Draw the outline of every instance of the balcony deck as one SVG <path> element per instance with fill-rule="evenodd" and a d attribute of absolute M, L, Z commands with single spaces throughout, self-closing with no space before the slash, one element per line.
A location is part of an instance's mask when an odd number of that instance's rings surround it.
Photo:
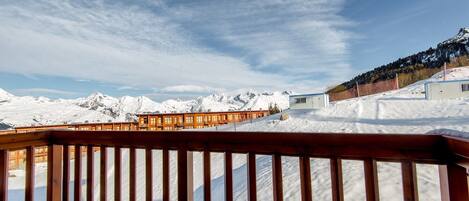
<path fill-rule="evenodd" d="M 459 201 L 469 201 L 469 196 L 467 170 L 469 166 L 469 140 L 460 138 L 438 135 L 348 134 L 314 133 L 233 132 L 167 131 L 152 132 L 148 131 L 64 131 L 52 130 L 48 131 L 0 136 L 0 200 L 7 200 L 8 192 L 8 151 L 26 149 L 26 178 L 25 195 L 26 201 L 34 200 L 34 148 L 40 146 L 48 146 L 47 200 L 67 200 L 70 194 L 68 186 L 70 179 L 70 146 L 87 148 L 87 194 L 81 195 L 81 185 L 74 184 L 74 200 L 80 200 L 83 195 L 90 201 L 93 196 L 93 167 L 94 162 L 93 149 L 113 147 L 115 156 L 114 162 L 116 170 L 121 170 L 121 148 L 130 149 L 129 197 L 131 201 L 136 200 L 136 149 L 145 149 L 146 157 L 145 175 L 153 175 L 152 150 L 156 149 L 163 150 L 163 201 L 169 201 L 169 150 L 177 150 L 178 201 L 193 200 L 190 191 L 193 172 L 189 165 L 191 161 L 187 152 L 200 151 L 204 153 L 203 163 L 204 191 L 204 200 L 211 200 L 210 185 L 210 152 L 221 152 L 225 153 L 225 200 L 233 200 L 232 153 L 247 153 L 248 197 L 250 201 L 256 201 L 256 154 L 272 155 L 273 193 L 275 201 L 283 200 L 283 190 L 281 156 L 294 156 L 299 158 L 301 188 L 297 190 L 301 195 L 303 201 L 312 201 L 310 158 L 330 158 L 331 189 L 333 201 L 344 201 L 342 167 L 342 160 L 348 159 L 359 160 L 364 162 L 366 201 L 379 200 L 377 162 L 385 161 L 400 162 L 402 173 L 403 200 L 418 200 L 418 190 L 415 167 L 417 163 L 440 165 L 441 190 L 442 200 Z M 100 161 L 100 200 L 106 200 L 107 172 L 106 165 L 107 153 L 102 151 Z M 80 152 L 75 152 L 75 177 L 80 179 L 82 157 Z M 152 200 L 152 176 L 146 176 L 145 200 Z M 115 189 L 121 189 L 121 171 L 114 171 Z M 121 190 L 115 190 L 115 200 L 122 200 Z"/>

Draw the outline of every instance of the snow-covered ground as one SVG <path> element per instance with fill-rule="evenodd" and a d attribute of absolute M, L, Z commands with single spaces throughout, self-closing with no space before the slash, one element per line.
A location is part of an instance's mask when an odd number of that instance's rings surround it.
<path fill-rule="evenodd" d="M 317 110 L 287 110 L 283 112 L 289 114 L 289 119 L 284 121 L 279 121 L 279 114 L 271 116 L 261 120 L 236 125 L 237 130 L 242 131 L 273 131 L 316 132 L 336 132 L 359 133 L 412 133 L 421 134 L 443 130 L 469 131 L 469 99 L 426 100 L 424 92 L 424 83 L 430 81 L 442 80 L 443 73 L 437 73 L 430 79 L 421 81 L 407 87 L 401 89 L 364 97 L 355 98 L 343 101 L 333 102 L 328 108 Z M 463 67 L 448 70 L 447 80 L 469 79 L 469 67 Z M 234 130 L 233 125 L 216 128 L 219 130 Z"/>
<path fill-rule="evenodd" d="M 424 90 L 423 85 L 425 81 L 421 81 L 405 88 L 389 92 L 332 103 L 330 107 L 324 109 L 312 111 L 304 110 L 285 110 L 289 115 L 289 120 L 279 121 L 279 114 L 236 125 L 238 131 L 333 132 L 378 133 L 409 133 L 418 134 L 444 132 L 469 138 L 469 99 L 459 99 L 430 101 L 424 99 Z M 402 186 L 400 172 L 400 164 L 378 162 L 380 200 L 402 200 Z M 345 160 L 343 165 L 345 200 L 365 200 L 363 162 Z M 418 164 L 417 169 L 420 200 L 440 200 L 438 170 L 436 166 Z M 312 159 L 313 200 L 331 200 L 329 166 L 328 161 L 323 159 Z M 293 157 L 282 157 L 284 184 L 284 192 L 285 200 L 300 200 L 299 190 L 298 159 Z M 272 200 L 271 156 L 257 156 L 257 172 L 258 196 L 259 200 Z M 235 200 L 246 200 L 246 155 L 238 154 L 233 157 L 234 167 L 234 192 Z M 223 154 L 212 154 L 212 192 L 213 200 L 223 200 Z M 195 173 L 194 190 L 196 200 L 203 200 L 202 177 L 202 160 L 200 152 L 194 154 L 194 169 Z M 24 176 L 22 171 L 14 171 L 9 183 L 11 198 L 15 200 L 23 195 Z M 144 200 L 144 159 L 143 151 L 138 151 L 138 174 L 137 183 L 139 191 L 138 200 Z M 448 73 L 448 79 L 469 79 L 469 67 L 450 69 Z M 36 172 L 37 178 L 38 194 L 44 201 L 44 190 L 45 168 L 37 168 Z M 154 173 L 154 181 L 155 200 L 161 200 L 161 174 Z M 157 173 L 161 171 L 161 153 L 156 151 L 154 162 Z M 113 168 L 110 164 L 109 171 L 109 199 L 112 199 Z M 123 167 L 123 187 L 128 185 L 128 162 Z M 171 199 L 176 200 L 176 177 L 172 176 Z M 176 168 L 175 153 L 171 154 L 171 174 L 175 176 Z M 216 128 L 220 130 L 233 130 L 235 125 L 227 125 Z M 442 72 L 426 81 L 441 80 Z M 124 150 L 123 161 L 128 161 L 128 152 Z M 122 195 L 127 195 L 128 189 L 123 188 Z M 86 189 L 85 178 L 83 179 L 83 193 Z M 99 182 L 95 181 L 95 189 L 99 189 Z M 98 159 L 99 153 L 94 156 Z"/>

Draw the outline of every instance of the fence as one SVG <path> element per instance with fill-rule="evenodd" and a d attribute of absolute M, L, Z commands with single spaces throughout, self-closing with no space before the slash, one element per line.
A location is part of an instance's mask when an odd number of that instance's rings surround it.
<path fill-rule="evenodd" d="M 371 83 L 367 84 L 357 85 L 354 88 L 339 92 L 333 93 L 329 93 L 329 97 L 331 101 L 336 101 L 348 99 L 357 97 L 362 96 L 370 95 L 387 91 L 398 89 L 399 85 L 398 84 L 398 79 L 397 77 L 394 79 L 388 80 Z"/>
<path fill-rule="evenodd" d="M 69 200 L 70 166 L 70 155 L 69 146 L 77 148 L 87 147 L 86 190 L 86 200 L 91 201 L 94 196 L 94 165 L 93 148 L 100 147 L 100 200 L 107 200 L 107 147 L 114 147 L 114 166 L 115 170 L 114 181 L 114 200 L 121 200 L 122 175 L 121 148 L 129 148 L 129 200 L 135 201 L 138 192 L 136 188 L 136 149 L 145 149 L 145 196 L 147 201 L 152 200 L 153 176 L 152 149 L 163 149 L 163 180 L 162 184 L 163 194 L 163 201 L 169 201 L 170 196 L 169 192 L 169 150 L 177 150 L 177 194 L 180 201 L 192 201 L 191 177 L 194 171 L 187 166 L 191 163 L 188 157 L 188 151 L 204 151 L 203 167 L 204 189 L 204 200 L 211 201 L 211 173 L 209 155 L 214 152 L 223 152 L 225 156 L 225 200 L 233 201 L 233 180 L 232 153 L 247 153 L 247 192 L 249 201 L 257 201 L 256 174 L 256 154 L 272 155 L 273 201 L 280 201 L 284 199 L 283 190 L 281 156 L 297 156 L 299 161 L 300 185 L 299 191 L 303 201 L 312 201 L 312 194 L 310 157 L 330 158 L 331 189 L 333 201 L 344 201 L 342 166 L 341 160 L 346 159 L 362 160 L 364 164 L 366 201 L 380 200 L 376 161 L 392 161 L 401 163 L 403 196 L 404 201 L 418 200 L 418 192 L 415 163 L 434 164 L 440 165 L 442 201 L 469 201 L 467 170 L 469 166 L 469 140 L 465 139 L 438 135 L 344 134 L 311 133 L 215 132 L 186 132 L 178 131 L 170 132 L 112 131 L 48 131 L 44 132 L 0 136 L 0 200 L 7 200 L 8 168 L 8 152 L 12 150 L 26 149 L 26 171 L 25 194 L 26 201 L 34 201 L 34 162 L 33 158 L 34 148 L 38 146 L 48 146 L 47 201 Z M 81 164 L 83 159 L 81 152 L 75 152 L 74 178 L 81 178 Z M 75 179 L 73 194 L 74 200 L 81 200 L 81 180 Z"/>
<path fill-rule="evenodd" d="M 394 79 L 380 81 L 372 83 L 357 85 L 350 89 L 338 92 L 333 92 L 329 94 L 330 101 L 336 101 L 348 99 L 357 97 L 370 95 L 384 92 L 398 89 L 409 85 L 421 80 L 429 78 L 435 74 L 443 70 L 443 68 L 422 68 L 424 69 L 415 70 L 411 72 L 405 73 L 398 73 Z M 451 63 L 451 65 L 448 65 L 447 69 L 458 67 Z"/>

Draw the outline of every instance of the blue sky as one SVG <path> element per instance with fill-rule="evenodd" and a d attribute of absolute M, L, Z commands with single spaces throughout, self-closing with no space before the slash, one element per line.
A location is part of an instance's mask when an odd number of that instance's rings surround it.
<path fill-rule="evenodd" d="M 144 0 L 130 1 L 3 0 L 0 5 L 0 87 L 16 95 L 46 96 L 53 98 L 73 98 L 86 95 L 97 91 L 114 96 L 133 95 L 144 95 L 158 101 L 170 98 L 187 98 L 214 93 L 253 88 L 260 91 L 289 90 L 300 92 L 318 92 L 329 86 L 343 82 L 362 72 L 428 48 L 456 34 L 459 28 L 469 26 L 469 0 L 440 1 L 436 0 L 415 1 L 333 0 L 290 1 L 274 0 L 252 1 L 184 1 Z"/>

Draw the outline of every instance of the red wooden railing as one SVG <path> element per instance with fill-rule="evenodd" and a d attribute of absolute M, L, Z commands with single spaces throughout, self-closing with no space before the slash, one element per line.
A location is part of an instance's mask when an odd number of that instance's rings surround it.
<path fill-rule="evenodd" d="M 146 157 L 145 169 L 146 175 L 145 190 L 146 200 L 152 200 L 152 165 L 152 149 L 163 149 L 163 201 L 169 201 L 169 159 L 169 150 L 177 150 L 178 201 L 192 200 L 190 183 L 192 174 L 188 166 L 192 161 L 187 156 L 188 151 L 203 151 L 204 200 L 211 201 L 210 152 L 225 152 L 225 200 L 233 201 L 232 153 L 247 153 L 248 197 L 249 201 L 256 201 L 256 154 L 272 155 L 274 201 L 283 201 L 283 190 L 281 156 L 295 156 L 299 157 L 301 187 L 299 191 L 303 201 L 312 201 L 310 157 L 330 158 L 331 184 L 332 197 L 334 201 L 344 201 L 344 194 L 342 178 L 342 159 L 362 160 L 364 164 L 366 197 L 368 201 L 379 200 L 377 161 L 401 161 L 404 201 L 418 200 L 415 163 L 434 164 L 441 165 L 440 171 L 442 200 L 469 201 L 467 169 L 469 165 L 469 140 L 460 138 L 436 135 L 346 134 L 299 133 L 229 132 L 185 132 L 181 131 L 155 132 L 133 131 L 47 131 L 43 132 L 0 136 L 0 200 L 7 200 L 8 168 L 8 151 L 27 149 L 25 195 L 26 201 L 34 200 L 34 166 L 33 153 L 35 146 L 48 146 L 47 200 L 69 200 L 70 164 L 69 146 L 75 146 L 75 150 L 86 146 L 87 152 L 87 190 L 86 195 L 81 195 L 80 179 L 75 179 L 74 200 L 80 200 L 81 196 L 86 196 L 86 200 L 92 200 L 94 191 L 93 186 L 93 148 L 99 147 L 103 150 L 108 147 L 113 147 L 115 152 L 115 184 L 114 198 L 121 201 L 121 148 L 129 148 L 130 158 L 129 197 L 131 201 L 136 200 L 136 149 L 145 149 Z M 106 151 L 101 151 L 100 165 L 100 200 L 107 200 L 107 156 Z M 81 178 L 81 152 L 75 152 L 75 178 Z"/>

